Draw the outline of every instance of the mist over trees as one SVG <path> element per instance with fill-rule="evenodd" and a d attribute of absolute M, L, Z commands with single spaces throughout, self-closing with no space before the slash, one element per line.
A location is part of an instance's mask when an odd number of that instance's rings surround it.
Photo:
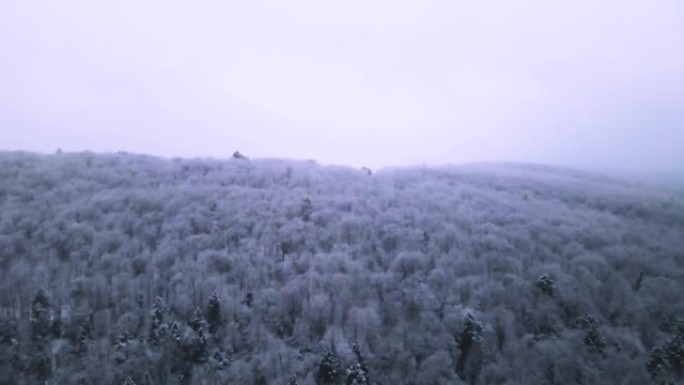
<path fill-rule="evenodd" d="M 315 384 L 320 385 L 413 384 L 681 384 L 684 380 L 684 197 L 667 191 L 636 186 L 594 174 L 538 165 L 502 164 L 380 170 L 374 173 L 342 167 L 323 167 L 314 162 L 253 159 L 167 159 L 127 154 L 61 153 L 53 155 L 0 152 L 0 384 Z"/>

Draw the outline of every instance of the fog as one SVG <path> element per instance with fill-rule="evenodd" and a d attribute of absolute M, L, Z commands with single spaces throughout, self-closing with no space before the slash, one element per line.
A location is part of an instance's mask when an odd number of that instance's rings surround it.
<path fill-rule="evenodd" d="M 0 149 L 44 152 L 89 150 L 105 152 L 122 150 L 166 156 L 230 156 L 235 149 L 253 157 L 313 158 L 321 162 L 374 167 L 411 164 L 437 164 L 488 161 L 524 161 L 590 168 L 629 170 L 684 170 L 684 43 L 684 5 L 678 0 L 628 1 L 371 1 L 320 2 L 311 0 L 237 2 L 208 0 L 188 1 L 121 0 L 117 2 L 12 0 L 0 3 Z"/>

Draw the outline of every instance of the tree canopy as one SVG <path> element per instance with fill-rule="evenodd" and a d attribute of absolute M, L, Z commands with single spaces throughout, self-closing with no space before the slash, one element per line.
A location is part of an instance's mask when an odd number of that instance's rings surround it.
<path fill-rule="evenodd" d="M 615 384 L 682 383 L 684 301 L 684 197 L 669 191 L 634 185 L 598 175 L 545 166 L 510 164 L 381 169 L 371 175 L 363 170 L 318 164 L 310 161 L 207 159 L 166 159 L 130 154 L 63 153 L 51 155 L 0 152 L 0 384 L 58 383 L 139 384 L 282 384 L 294 381 L 300 384 Z"/>

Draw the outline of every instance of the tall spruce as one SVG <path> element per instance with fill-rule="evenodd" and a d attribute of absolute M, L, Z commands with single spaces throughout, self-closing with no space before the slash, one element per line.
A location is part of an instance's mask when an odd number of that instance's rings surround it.
<path fill-rule="evenodd" d="M 472 315 L 468 313 L 464 322 L 464 324 L 458 343 L 458 347 L 460 351 L 460 355 L 458 360 L 456 369 L 458 374 L 461 379 L 472 377 L 472 372 L 468 366 L 469 362 L 473 356 L 473 352 L 477 349 L 482 337 L 483 329 L 480 323 L 476 321 Z"/>
<path fill-rule="evenodd" d="M 318 385 L 333 385 L 337 383 L 339 376 L 340 363 L 338 358 L 335 352 L 332 347 L 326 350 L 318 366 L 317 381 Z"/>
<path fill-rule="evenodd" d="M 369 385 L 370 383 L 368 373 L 368 369 L 364 358 L 360 350 L 358 342 L 355 342 L 352 347 L 352 349 L 356 357 L 356 361 L 347 368 L 346 375 L 346 385 Z"/>
<path fill-rule="evenodd" d="M 206 319 L 209 327 L 209 332 L 213 335 L 215 335 L 219 329 L 221 325 L 221 310 L 220 301 L 219 297 L 218 292 L 214 291 L 211 296 L 208 302 Z"/>
<path fill-rule="evenodd" d="M 162 343 L 166 335 L 167 328 L 165 322 L 164 322 L 165 304 L 161 297 L 157 297 L 153 306 L 151 323 L 150 327 L 149 336 L 149 340 L 150 344 L 156 346 Z"/>
<path fill-rule="evenodd" d="M 208 325 L 200 308 L 197 308 L 193 314 L 188 324 L 196 334 L 193 342 L 192 343 L 192 361 L 199 363 L 207 362 L 209 350 L 208 331 Z"/>
<path fill-rule="evenodd" d="M 31 309 L 30 332 L 32 341 L 30 355 L 30 369 L 39 382 L 47 382 L 52 373 L 51 356 L 51 352 L 49 344 L 49 337 L 51 333 L 51 309 L 49 299 L 44 291 L 40 289 L 33 298 Z"/>
<path fill-rule="evenodd" d="M 34 342 L 46 342 L 51 330 L 51 309 L 49 300 L 44 290 L 40 289 L 33 298 L 31 310 L 31 318 L 30 322 L 31 328 L 31 337 Z"/>

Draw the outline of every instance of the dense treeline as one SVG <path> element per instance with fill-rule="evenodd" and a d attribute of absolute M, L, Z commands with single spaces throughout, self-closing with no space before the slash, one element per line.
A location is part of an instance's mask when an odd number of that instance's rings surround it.
<path fill-rule="evenodd" d="M 300 162 L 236 158 L 229 160 L 163 159 L 122 153 L 109 155 L 0 153 L 0 384 L 446 384 L 675 384 L 684 381 L 684 198 L 675 194 L 569 170 L 529 165 L 477 165 L 460 167 L 382 170 L 378 173 Z"/>

